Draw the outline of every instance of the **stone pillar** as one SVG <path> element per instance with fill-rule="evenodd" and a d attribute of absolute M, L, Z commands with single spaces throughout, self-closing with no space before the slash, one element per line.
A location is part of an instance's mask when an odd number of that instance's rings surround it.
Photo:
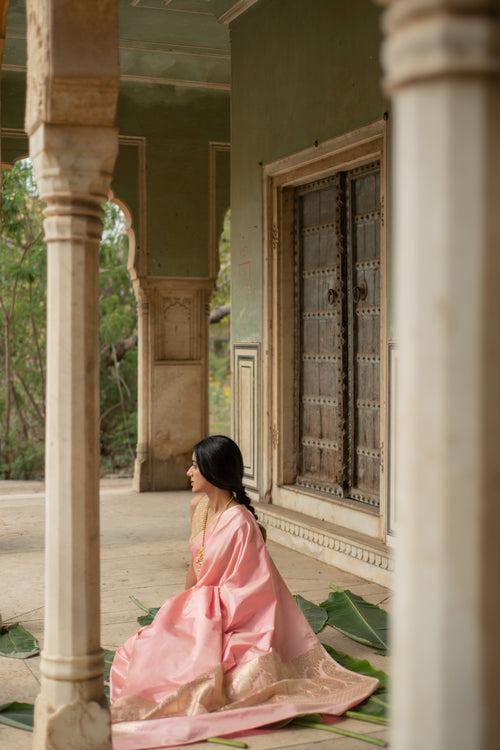
<path fill-rule="evenodd" d="M 393 244 L 397 273 L 397 318 L 401 355 L 399 396 L 398 535 L 393 665 L 393 747 L 397 750 L 492 750 L 498 746 L 498 717 L 500 713 L 500 598 L 498 592 L 500 565 L 500 12 L 499 0 L 430 0 L 424 3 L 396 0 L 386 10 L 384 57 L 386 87 L 392 98 L 394 121 L 394 229 Z"/>
<path fill-rule="evenodd" d="M 208 434 L 208 304 L 213 282 L 203 278 L 168 278 L 142 277 L 133 282 L 138 302 L 139 332 L 139 362 L 138 444 L 133 487 L 138 491 L 188 489 L 186 471 L 190 462 L 193 444 Z"/>
<path fill-rule="evenodd" d="M 140 286 L 140 282 L 137 278 L 133 283 L 137 302 L 138 332 L 138 435 L 133 481 L 133 489 L 137 492 L 147 491 L 151 489 L 151 452 L 149 448 L 149 427 L 150 367 L 149 355 L 150 349 L 150 305 L 147 292 Z"/>
<path fill-rule="evenodd" d="M 103 691 L 103 657 L 100 645 L 99 484 L 99 447 L 98 251 L 102 228 L 101 205 L 108 193 L 118 147 L 118 136 L 114 126 L 118 85 L 117 40 L 117 11 L 115 4 L 89 0 L 80 5 L 63 0 L 28 1 L 28 87 L 26 124 L 40 195 L 46 203 L 44 228 L 48 251 L 47 283 L 48 287 L 46 461 L 46 578 L 44 642 L 41 660 L 41 691 L 35 707 L 34 747 L 38 750 L 107 750 L 111 747 L 109 713 Z"/>

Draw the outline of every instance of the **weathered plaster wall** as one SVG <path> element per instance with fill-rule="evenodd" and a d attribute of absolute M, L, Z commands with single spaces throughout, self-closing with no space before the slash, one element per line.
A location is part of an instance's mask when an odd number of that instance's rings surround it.
<path fill-rule="evenodd" d="M 208 271 L 208 141 L 229 141 L 229 95 L 225 92 L 164 86 L 142 85 L 123 82 L 120 90 L 118 122 L 121 135 L 141 136 L 146 137 L 148 274 L 156 276 L 206 276 Z M 121 145 L 112 187 L 115 195 L 130 207 L 136 230 L 138 206 L 137 148 Z M 1 124 L 3 128 L 24 128 L 25 77 L 21 74 L 3 71 L 2 76 Z M 7 162 L 27 153 L 26 141 L 4 137 L 1 157 Z M 229 176 L 226 168 L 218 177 L 218 201 L 229 205 Z"/>
<path fill-rule="evenodd" d="M 231 184 L 233 276 L 232 325 L 233 341 L 260 340 L 262 333 L 262 277 L 261 248 L 262 236 L 261 165 L 382 118 L 387 106 L 380 89 L 379 49 L 381 37 L 379 29 L 380 11 L 368 0 L 282 0 L 266 0 L 258 3 L 231 25 L 232 83 L 232 180 Z"/>
<path fill-rule="evenodd" d="M 149 274 L 157 276 L 207 276 L 208 270 L 208 141 L 229 141 L 229 95 L 223 92 L 163 86 L 134 85 L 125 82 L 121 86 L 118 113 L 120 133 L 145 136 L 147 140 L 148 238 Z"/>

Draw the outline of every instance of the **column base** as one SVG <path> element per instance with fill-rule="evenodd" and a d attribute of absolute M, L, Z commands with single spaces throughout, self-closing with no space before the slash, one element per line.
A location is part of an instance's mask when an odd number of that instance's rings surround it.
<path fill-rule="evenodd" d="M 35 701 L 35 719 L 33 743 L 34 750 L 93 750 L 112 750 L 110 711 L 96 702 L 87 702 L 79 699 L 71 703 L 61 706 L 54 710 L 42 693 Z"/>
<path fill-rule="evenodd" d="M 145 446 L 137 445 L 136 452 L 136 457 L 134 463 L 134 469 L 132 485 L 135 492 L 146 492 L 152 489 L 151 483 L 150 468 L 147 449 Z"/>

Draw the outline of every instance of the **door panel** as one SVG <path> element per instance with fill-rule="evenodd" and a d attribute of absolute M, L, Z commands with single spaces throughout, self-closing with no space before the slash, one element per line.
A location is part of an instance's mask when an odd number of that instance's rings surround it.
<path fill-rule="evenodd" d="M 349 493 L 352 498 L 371 505 L 379 506 L 380 462 L 380 176 L 378 164 L 372 164 L 350 171 L 347 176 L 347 250 L 350 282 L 349 287 L 349 332 L 350 372 L 349 429 L 353 451 L 351 458 L 350 487 Z"/>
<path fill-rule="evenodd" d="M 298 407 L 299 443 L 299 461 L 297 483 L 310 488 L 324 490 L 338 495 L 342 495 L 343 469 L 343 434 L 344 383 L 342 378 L 344 357 L 341 330 L 341 239 L 343 235 L 343 216 L 340 204 L 342 178 L 338 174 L 332 178 L 307 185 L 296 191 L 295 208 L 297 325 L 300 331 L 300 340 L 296 371 L 300 395 Z"/>
<path fill-rule="evenodd" d="M 379 504 L 380 458 L 380 179 L 378 162 L 302 186 L 295 190 L 295 252 L 297 351 L 296 361 L 298 448 L 297 484 L 375 506 Z"/>

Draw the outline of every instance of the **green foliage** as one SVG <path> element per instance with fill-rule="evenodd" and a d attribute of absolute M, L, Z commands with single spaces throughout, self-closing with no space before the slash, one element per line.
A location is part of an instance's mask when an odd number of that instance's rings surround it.
<path fill-rule="evenodd" d="M 231 222 L 230 211 L 228 211 L 224 219 L 223 228 L 219 243 L 219 266 L 217 279 L 214 291 L 211 300 L 211 309 L 230 303 L 231 273 L 231 263 L 230 250 L 231 240 L 230 235 L 231 231 Z"/>
<path fill-rule="evenodd" d="M 101 361 L 100 376 L 101 422 L 101 474 L 130 473 L 137 439 L 137 347 L 126 352 L 121 360 L 116 359 L 110 368 Z M 136 331 L 137 323 L 135 298 L 131 286 L 127 269 L 128 243 L 123 212 L 114 204 L 109 202 L 103 206 L 103 235 L 100 247 L 100 337 L 101 347 L 110 347 L 113 352 L 117 342 L 129 339 Z"/>
<path fill-rule="evenodd" d="M 308 622 L 314 633 L 317 633 L 321 631 L 325 625 L 328 619 L 328 615 L 324 608 L 311 602 L 300 595 L 294 595 L 294 599 Z"/>
<path fill-rule="evenodd" d="M 330 592 L 328 599 L 319 605 L 328 612 L 328 624 L 337 629 L 350 638 L 365 645 L 369 646 L 385 654 L 388 649 L 388 633 L 389 629 L 388 616 L 386 611 L 348 590 L 339 590 Z"/>
<path fill-rule="evenodd" d="M 209 330 L 209 392 L 210 434 L 230 434 L 230 405 L 231 401 L 230 372 L 230 332 L 229 317 L 225 317 L 217 323 L 211 324 Z M 212 295 L 210 306 L 212 310 L 230 303 L 230 286 L 231 282 L 230 263 L 230 211 L 225 218 L 219 245 L 219 271 L 214 291 Z"/>
<path fill-rule="evenodd" d="M 375 692 L 361 704 L 356 707 L 355 712 L 348 711 L 347 715 L 359 714 L 367 716 L 375 717 L 381 720 L 387 720 L 389 711 L 389 677 L 387 673 L 382 670 L 376 669 L 371 663 L 366 660 L 357 658 L 338 651 L 332 647 L 326 644 L 322 644 L 325 649 L 334 660 L 342 666 L 351 671 L 371 677 L 374 677 L 379 680 L 379 686 Z"/>
<path fill-rule="evenodd" d="M 23 659 L 37 655 L 40 651 L 36 638 L 19 623 L 16 623 L 0 628 L 0 656 L 14 658 Z"/>
<path fill-rule="evenodd" d="M 46 255 L 42 229 L 43 203 L 38 199 L 30 162 L 25 160 L 16 163 L 12 169 L 3 171 L 0 247 L 0 370 L 3 380 L 0 399 L 0 477 L 16 479 L 39 478 L 43 477 L 43 459 L 45 394 L 46 286 Z"/>
<path fill-rule="evenodd" d="M 44 473 L 46 332 L 46 246 L 43 240 L 43 204 L 38 197 L 30 160 L 22 160 L 3 172 L 0 248 L 0 372 L 3 382 L 0 392 L 0 479 L 40 479 Z M 136 440 L 137 382 L 137 350 L 133 346 L 121 357 L 112 358 L 111 367 L 108 357 L 101 357 L 100 377 L 101 395 L 101 473 L 130 473 Z M 100 333 L 101 349 L 107 348 L 113 355 L 119 343 L 135 334 L 137 325 L 135 301 L 127 270 L 128 240 L 123 213 L 115 204 L 107 202 L 103 207 L 103 234 L 100 250 Z"/>
<path fill-rule="evenodd" d="M 161 607 L 148 608 L 134 596 L 130 596 L 131 601 L 140 609 L 146 614 L 137 617 L 137 621 L 141 627 L 147 626 L 151 624 L 160 608 Z"/>
<path fill-rule="evenodd" d="M 34 705 L 32 704 L 16 702 L 11 702 L 1 705 L 0 706 L 0 723 L 16 728 L 22 729 L 28 731 L 32 731 L 34 724 Z"/>

